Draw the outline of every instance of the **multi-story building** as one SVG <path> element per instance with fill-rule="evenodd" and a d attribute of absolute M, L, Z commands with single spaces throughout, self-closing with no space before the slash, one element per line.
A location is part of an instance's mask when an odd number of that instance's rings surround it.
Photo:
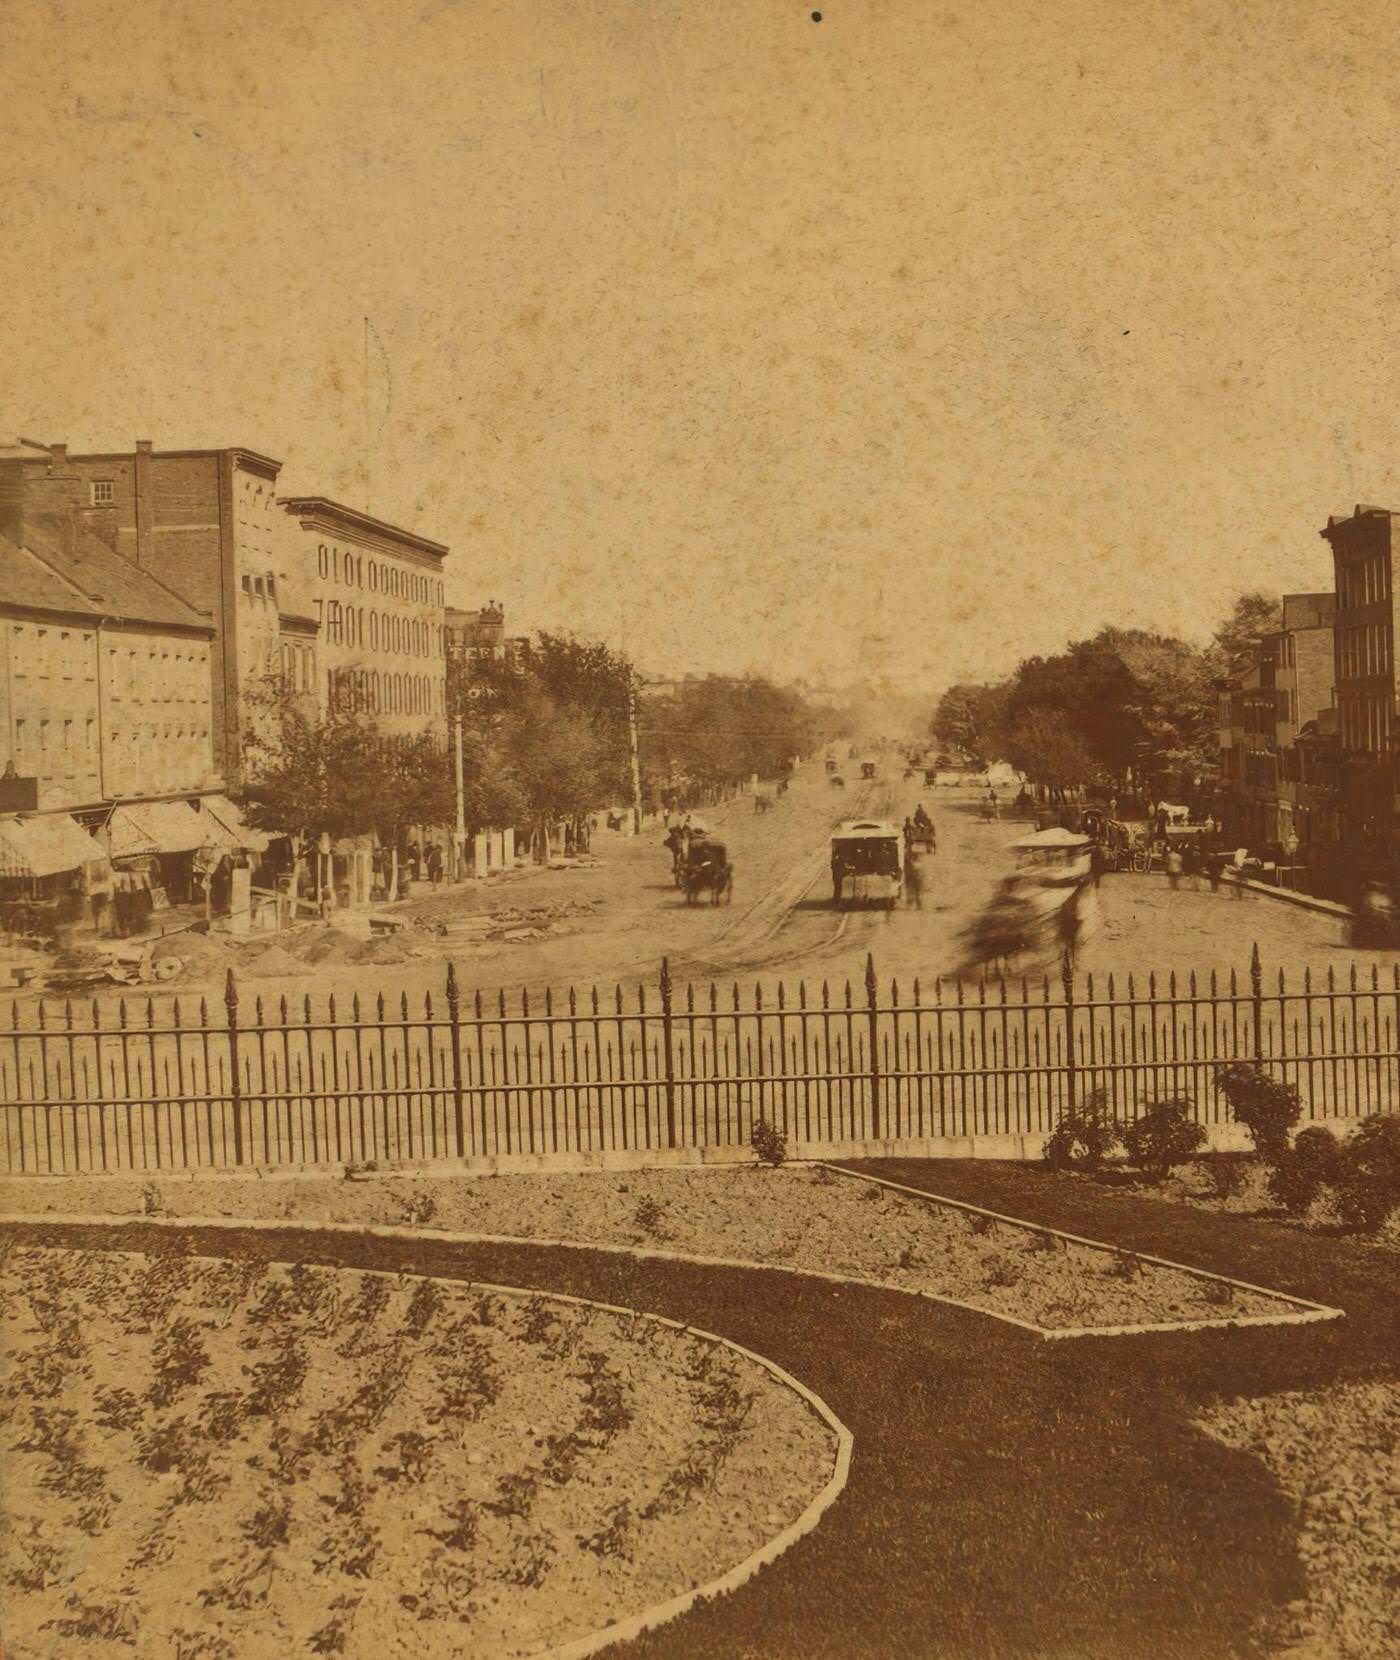
<path fill-rule="evenodd" d="M 321 685 L 326 702 L 338 700 L 371 716 L 389 732 L 446 731 L 446 637 L 443 568 L 448 547 L 322 497 L 287 497 L 279 504 L 295 527 L 300 546 L 288 556 L 295 572 L 297 605 L 315 625 L 319 642 Z"/>
<path fill-rule="evenodd" d="M 144 439 L 130 452 L 69 454 L 65 444 L 38 446 L 27 440 L 0 455 L 0 501 L 46 475 L 77 481 L 76 509 L 81 525 L 209 618 L 216 638 L 210 662 L 214 753 L 217 767 L 232 783 L 239 775 L 246 686 L 277 656 L 280 511 L 274 494 L 281 463 L 244 447 L 158 451 Z"/>
<path fill-rule="evenodd" d="M 151 575 L 134 567 L 78 523 L 48 513 L 36 517 L 32 498 L 24 515 L 8 517 L 0 548 L 0 763 L 18 791 L 5 807 L 43 811 L 91 808 L 114 802 L 218 789 L 212 738 L 210 663 L 212 624 Z M 56 480 L 45 479 L 43 494 L 52 505 Z"/>
<path fill-rule="evenodd" d="M 49 477 L 68 480 L 78 524 L 207 617 L 215 636 L 209 662 L 215 766 L 233 788 L 242 781 L 244 735 L 258 717 L 261 688 L 277 680 L 323 708 L 330 694 L 350 696 L 392 731 L 440 725 L 445 714 L 443 545 L 320 497 L 277 497 L 280 462 L 243 447 L 157 451 L 149 441 L 138 441 L 132 452 L 70 454 L 65 445 L 23 441 L 0 450 L 0 514 L 30 486 Z"/>
<path fill-rule="evenodd" d="M 1298 746 L 1300 733 L 1311 724 L 1316 738 L 1318 720 L 1332 704 L 1334 595 L 1328 593 L 1284 595 L 1280 628 L 1262 639 L 1258 648 L 1237 664 L 1233 676 L 1219 683 L 1221 769 L 1226 791 L 1225 821 L 1228 831 L 1252 845 L 1274 844 L 1285 848 L 1294 835 L 1305 849 L 1315 840 L 1333 840 L 1330 798 L 1319 792 L 1317 766 L 1308 780 Z"/>
<path fill-rule="evenodd" d="M 1350 517 L 1332 516 L 1320 535 L 1328 542 L 1334 559 L 1336 596 L 1334 670 L 1340 753 L 1339 810 L 1345 839 L 1377 848 L 1393 841 L 1400 795 L 1393 741 L 1396 722 L 1396 626 L 1393 603 L 1393 516 L 1387 509 L 1358 505 Z"/>
<path fill-rule="evenodd" d="M 508 637 L 505 633 L 505 614 L 498 602 L 491 602 L 478 610 L 465 610 L 448 606 L 445 616 L 448 661 L 458 660 L 465 664 L 495 661 L 522 668 L 529 659 L 530 641 L 527 636 Z"/>

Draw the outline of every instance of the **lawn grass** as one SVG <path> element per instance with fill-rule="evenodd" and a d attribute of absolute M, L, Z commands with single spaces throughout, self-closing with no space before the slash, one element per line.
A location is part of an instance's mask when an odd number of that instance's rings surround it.
<path fill-rule="evenodd" d="M 1004 1166 L 887 1162 L 862 1169 L 1049 1224 L 1257 1281 L 1346 1308 L 1348 1319 L 1320 1324 L 1047 1343 L 981 1316 L 884 1291 L 841 1287 L 772 1271 L 721 1269 L 524 1244 L 471 1246 L 230 1228 L 164 1237 L 158 1249 L 191 1240 L 200 1252 L 403 1269 L 558 1290 L 658 1312 L 722 1333 L 772 1358 L 818 1392 L 853 1431 L 856 1448 L 849 1487 L 816 1530 L 739 1591 L 627 1646 L 627 1660 L 994 1660 L 1205 1660 L 1247 1653 L 1258 1616 L 1302 1590 L 1290 1507 L 1262 1466 L 1191 1427 L 1191 1403 L 1213 1395 L 1307 1386 L 1343 1376 L 1379 1376 L 1392 1364 L 1396 1296 L 1373 1252 L 1248 1221 L 1111 1195 Z M 151 1245 L 150 1229 L 73 1229 L 15 1224 L 15 1236 L 140 1249 Z"/>

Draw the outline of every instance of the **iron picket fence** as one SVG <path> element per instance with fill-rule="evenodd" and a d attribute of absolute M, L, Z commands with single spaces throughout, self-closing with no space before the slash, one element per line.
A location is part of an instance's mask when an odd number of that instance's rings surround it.
<path fill-rule="evenodd" d="M 863 982 L 773 988 L 674 984 L 665 964 L 656 988 L 464 997 L 450 965 L 443 999 L 377 998 L 247 1004 L 230 972 L 221 1006 L 125 1000 L 107 1011 L 97 1002 L 13 1006 L 0 1036 L 0 1098 L 4 1169 L 8 1174 L 180 1170 L 491 1157 L 507 1166 L 522 1155 L 743 1145 L 761 1117 L 812 1150 L 855 1142 L 1048 1132 L 1067 1104 L 1098 1089 L 1122 1121 L 1164 1096 L 1187 1097 L 1204 1124 L 1229 1116 L 1214 1081 L 1221 1062 L 1256 1059 L 1299 1090 L 1309 1119 L 1395 1110 L 1400 1090 L 1400 972 L 1266 978 L 1256 950 L 1249 972 L 1079 981 L 1067 970 L 1056 979 L 899 985 L 880 981 L 868 960 Z"/>

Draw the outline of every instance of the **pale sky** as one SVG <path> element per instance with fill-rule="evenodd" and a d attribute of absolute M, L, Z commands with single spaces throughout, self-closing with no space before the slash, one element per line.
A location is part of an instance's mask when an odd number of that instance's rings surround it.
<path fill-rule="evenodd" d="M 1399 60 L 1392 7 L 1364 0 L 817 0 L 714 0 L 4 0 L 0 74 L 4 327 L 0 430 L 87 448 L 246 445 L 283 458 L 288 492 L 331 494 L 450 543 L 451 598 L 505 603 L 511 627 L 563 626 L 625 642 L 647 669 L 747 669 L 845 679 L 871 639 L 902 681 L 933 689 L 1115 623 L 1203 636 L 1240 587 L 1309 589 L 1332 580 L 1319 525 L 1359 501 L 1400 507 L 1400 403 L 1396 383 Z"/>

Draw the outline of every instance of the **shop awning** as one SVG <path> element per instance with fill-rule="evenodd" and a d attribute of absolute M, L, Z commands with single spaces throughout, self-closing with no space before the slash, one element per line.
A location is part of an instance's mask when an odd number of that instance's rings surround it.
<path fill-rule="evenodd" d="M 229 845 L 260 853 L 266 850 L 271 839 L 268 833 L 251 827 L 246 824 L 239 809 L 227 797 L 220 795 L 211 795 L 201 798 L 201 816 L 206 818 L 223 833 L 223 838 Z"/>
<path fill-rule="evenodd" d="M 108 824 L 111 857 L 115 859 L 139 855 L 186 853 L 207 845 L 225 845 L 227 839 L 182 801 L 161 801 L 122 805 L 114 809 Z"/>
<path fill-rule="evenodd" d="M 80 868 L 103 857 L 103 850 L 75 819 L 64 813 L 32 818 L 0 818 L 0 876 L 40 878 Z"/>

